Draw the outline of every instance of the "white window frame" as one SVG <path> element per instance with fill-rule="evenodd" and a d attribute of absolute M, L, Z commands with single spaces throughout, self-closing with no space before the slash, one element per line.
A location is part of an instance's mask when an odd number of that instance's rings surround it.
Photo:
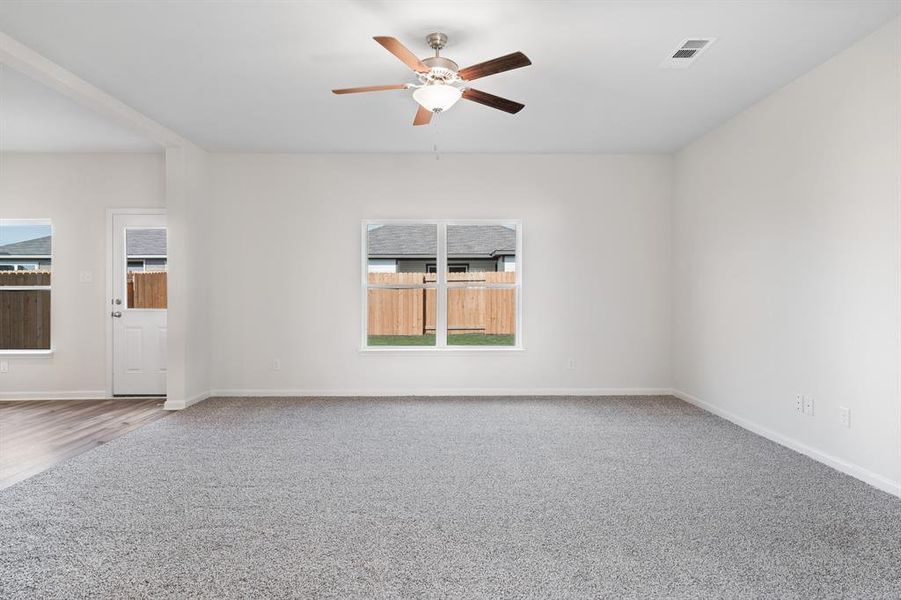
<path fill-rule="evenodd" d="M 469 352 L 473 353 L 496 352 L 518 352 L 524 350 L 522 321 L 523 293 L 522 243 L 523 225 L 521 219 L 474 219 L 470 220 L 426 219 L 368 219 L 361 222 L 361 337 L 360 350 L 367 353 L 404 352 L 432 353 L 439 352 Z M 516 318 L 514 346 L 489 346 L 447 345 L 447 338 L 447 258 L 446 237 L 447 227 L 454 225 L 516 225 L 515 283 L 509 284 L 450 285 L 457 288 L 474 287 L 516 289 Z M 436 346 L 368 346 L 368 289 L 430 289 L 434 286 L 416 284 L 370 285 L 368 278 L 368 232 L 371 225 L 435 225 L 437 229 L 437 255 L 436 310 Z"/>
<path fill-rule="evenodd" d="M 46 225 L 50 227 L 51 245 L 51 255 L 26 255 L 10 257 L 20 259 L 40 259 L 45 258 L 50 260 L 51 278 L 51 285 L 45 286 L 5 286 L 0 289 L 8 291 L 50 290 L 51 306 L 50 312 L 51 326 L 50 349 L 6 349 L 0 348 L 0 357 L 6 358 L 20 356 L 26 357 L 45 356 L 51 356 L 54 352 L 54 317 L 55 313 L 54 304 L 54 295 L 52 291 L 54 262 L 53 260 L 55 232 L 51 218 L 39 218 L 35 219 L 0 219 L 0 225 Z M 15 268 L 14 272 L 19 271 Z"/>

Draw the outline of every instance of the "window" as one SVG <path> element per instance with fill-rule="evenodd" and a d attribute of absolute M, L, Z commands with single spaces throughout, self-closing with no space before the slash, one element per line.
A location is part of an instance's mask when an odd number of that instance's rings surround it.
<path fill-rule="evenodd" d="M 130 309 L 140 309 L 161 310 L 167 308 L 167 230 L 163 228 L 125 228 L 126 269 L 126 307 Z"/>
<path fill-rule="evenodd" d="M 464 273 L 468 272 L 469 268 L 469 264 L 448 264 L 448 273 Z M 427 273 L 437 273 L 437 264 L 427 264 Z"/>
<path fill-rule="evenodd" d="M 51 349 L 51 275 L 52 253 L 52 228 L 49 220 L 0 220 L 0 352 L 21 351 L 46 351 Z"/>
<path fill-rule="evenodd" d="M 127 260 L 127 272 L 145 272 L 145 261 L 141 260 Z"/>
<path fill-rule="evenodd" d="M 363 346 L 367 348 L 393 347 L 428 347 L 440 349 L 464 347 L 521 347 L 521 225 L 514 221 L 412 221 L 398 222 L 366 221 L 363 226 L 363 287 L 364 321 Z"/>

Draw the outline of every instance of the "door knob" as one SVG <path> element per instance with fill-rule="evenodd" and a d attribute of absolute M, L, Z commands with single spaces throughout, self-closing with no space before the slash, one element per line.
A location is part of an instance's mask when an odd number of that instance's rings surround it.
<path fill-rule="evenodd" d="M 122 316 L 122 312 L 120 311 L 113 311 L 111 314 L 112 317 L 117 318 L 121 318 Z"/>

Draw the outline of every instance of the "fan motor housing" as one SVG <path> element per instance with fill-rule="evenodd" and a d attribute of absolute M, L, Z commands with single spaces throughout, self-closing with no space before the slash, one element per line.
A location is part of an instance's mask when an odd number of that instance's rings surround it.
<path fill-rule="evenodd" d="M 444 57 L 430 57 L 422 59 L 423 63 L 430 68 L 429 72 L 420 75 L 420 79 L 430 82 L 443 83 L 448 83 L 457 80 L 458 65 L 453 61 Z"/>

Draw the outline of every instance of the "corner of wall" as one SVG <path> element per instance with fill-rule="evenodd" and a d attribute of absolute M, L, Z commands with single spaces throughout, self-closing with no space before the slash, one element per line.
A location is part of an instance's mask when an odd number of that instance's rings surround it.
<path fill-rule="evenodd" d="M 209 250 L 208 221 L 210 205 L 207 176 L 207 152 L 192 146 L 168 147 L 166 153 L 166 196 L 169 236 L 169 265 L 168 346 L 167 409 L 182 409 L 209 396 L 210 382 L 210 329 L 208 303 L 209 273 L 208 264 Z"/>

